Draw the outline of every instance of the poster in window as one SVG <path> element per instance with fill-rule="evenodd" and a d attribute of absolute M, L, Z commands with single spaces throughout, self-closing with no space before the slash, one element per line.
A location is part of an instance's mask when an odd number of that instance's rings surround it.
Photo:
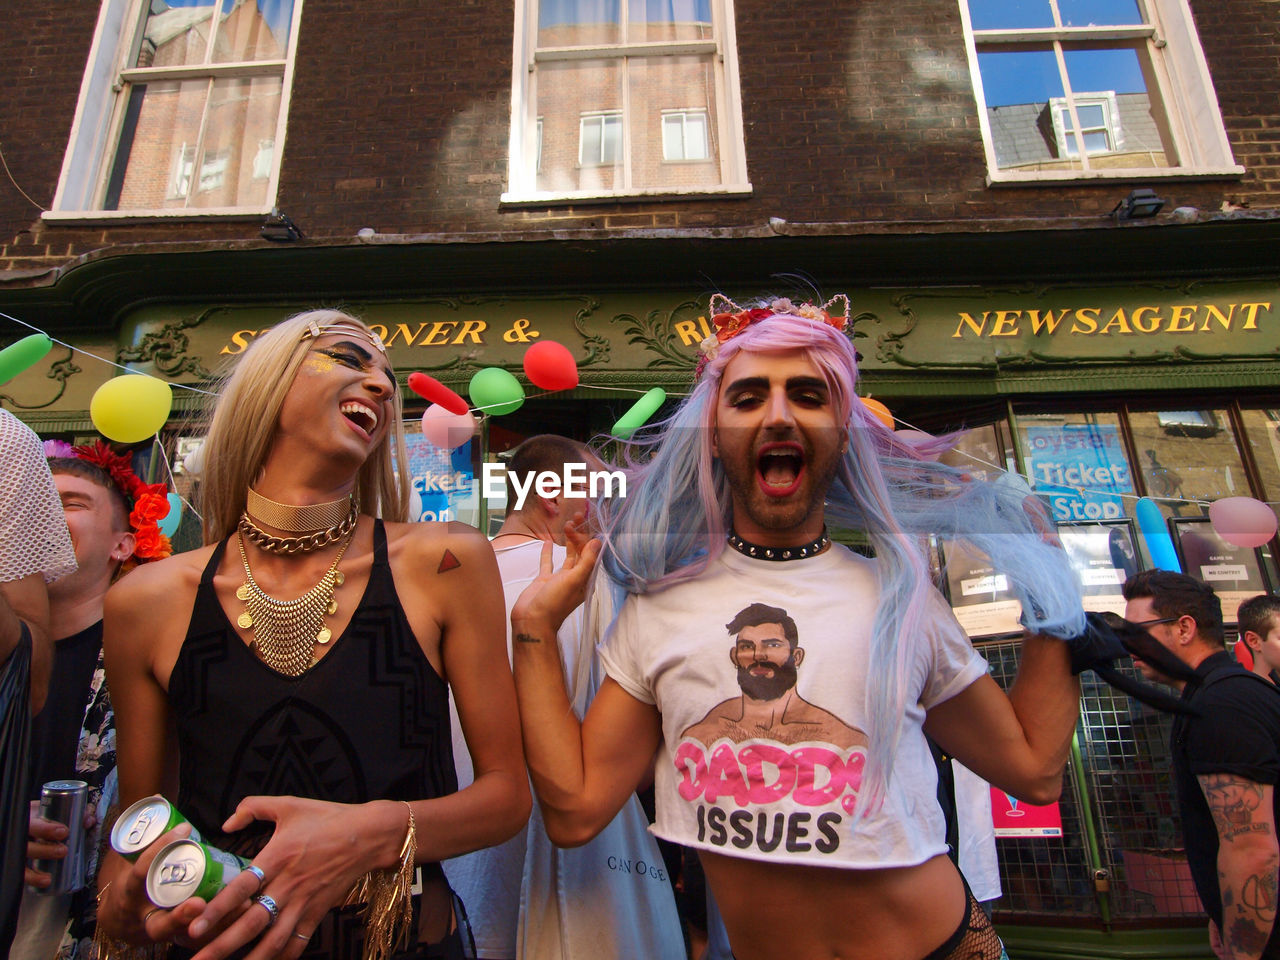
<path fill-rule="evenodd" d="M 1123 495 L 1133 493 L 1132 478 L 1118 425 L 1103 423 L 1030 425 L 1025 428 L 1025 446 L 1026 468 L 1036 493 L 1047 497 L 1053 519 L 1059 523 L 1120 519 L 1124 516 Z"/>
<path fill-rule="evenodd" d="M 1122 593 L 1122 584 L 1139 569 L 1133 522 L 1126 519 L 1086 524 L 1059 524 L 1058 534 L 1081 583 L 1084 610 L 1100 612 L 1110 611 L 1123 616 L 1125 603 Z"/>
<path fill-rule="evenodd" d="M 1170 520 L 1184 572 L 1210 585 L 1221 601 L 1224 622 L 1229 625 L 1237 622 L 1237 609 L 1243 601 L 1270 590 L 1270 586 L 1264 574 L 1260 553 L 1257 549 L 1234 546 L 1221 538 L 1214 530 L 1208 517 L 1176 518 Z"/>
<path fill-rule="evenodd" d="M 408 519 L 412 521 L 460 521 L 476 525 L 478 513 L 474 465 L 472 461 L 472 450 L 479 438 L 473 438 L 453 450 L 444 450 L 428 442 L 414 421 L 405 423 L 405 437 L 411 486 Z"/>
<path fill-rule="evenodd" d="M 971 638 L 987 637 L 1018 633 L 1022 630 L 1019 620 L 1021 608 L 1011 589 L 1006 576 L 997 572 L 986 557 L 965 543 L 953 541 L 940 541 L 939 548 L 946 592 L 956 618 Z"/>

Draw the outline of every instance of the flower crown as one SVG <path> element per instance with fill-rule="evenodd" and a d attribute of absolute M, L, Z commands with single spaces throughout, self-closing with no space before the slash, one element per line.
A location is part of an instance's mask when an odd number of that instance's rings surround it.
<path fill-rule="evenodd" d="M 788 315 L 826 324 L 844 333 L 849 320 L 850 306 L 848 298 L 845 294 L 836 295 L 820 306 L 810 303 L 795 304 L 788 298 L 773 299 L 767 306 L 744 309 L 720 293 L 711 295 L 709 307 L 716 331 L 699 344 L 700 356 L 694 377 L 699 380 L 705 368 L 718 354 L 720 345 L 734 338 L 753 324 L 776 315 Z M 832 315 L 829 309 L 834 304 L 843 305 L 843 313 Z"/>
<path fill-rule="evenodd" d="M 159 531 L 158 521 L 168 515 L 170 507 L 167 484 L 147 484 L 138 477 L 131 467 L 129 458 L 115 453 L 101 439 L 89 444 L 74 447 L 62 441 L 51 440 L 44 443 L 46 457 L 72 457 L 97 466 L 107 474 L 132 507 L 128 519 L 135 536 L 135 551 L 125 563 L 127 569 L 139 563 L 166 558 L 173 554 L 170 539 Z"/>

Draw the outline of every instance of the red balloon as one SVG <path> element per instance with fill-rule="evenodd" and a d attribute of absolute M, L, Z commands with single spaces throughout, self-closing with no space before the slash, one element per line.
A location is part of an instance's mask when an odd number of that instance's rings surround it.
<path fill-rule="evenodd" d="M 408 386 L 418 395 L 432 403 L 438 404 L 453 414 L 460 416 L 467 413 L 469 409 L 467 402 L 449 388 L 437 380 L 421 372 L 415 372 L 408 375 Z"/>
<path fill-rule="evenodd" d="M 552 391 L 572 389 L 579 384 L 579 375 L 576 363 L 569 349 L 556 341 L 539 341 L 531 346 L 526 352 L 523 359 L 523 369 L 530 382 L 541 389 Z"/>

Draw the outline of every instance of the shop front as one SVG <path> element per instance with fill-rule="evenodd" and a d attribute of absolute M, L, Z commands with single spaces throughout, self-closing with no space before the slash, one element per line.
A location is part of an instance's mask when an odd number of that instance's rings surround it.
<path fill-rule="evenodd" d="M 1118 588 L 1125 575 L 1152 563 L 1134 508 L 1140 496 L 1157 502 L 1185 569 L 1218 589 L 1229 623 L 1241 599 L 1280 587 L 1276 542 L 1248 551 L 1223 543 L 1207 519 L 1209 503 L 1233 495 L 1280 502 L 1280 280 L 1173 284 L 849 289 L 855 343 L 862 356 L 862 391 L 889 405 L 901 428 L 934 433 L 966 429 L 948 461 L 971 471 L 1017 469 L 1046 500 L 1079 570 L 1089 607 L 1122 610 Z M 382 334 L 400 379 L 421 370 L 466 396 L 470 378 L 483 369 L 502 366 L 522 379 L 525 399 L 516 411 L 482 416 L 473 440 L 449 453 L 425 445 L 414 422 L 426 404 L 406 390 L 416 519 L 457 518 L 491 531 L 503 505 L 483 485 L 483 463 L 493 463 L 525 436 L 550 431 L 585 440 L 604 435 L 639 396 L 657 385 L 674 401 L 689 388 L 698 343 L 710 333 L 705 292 L 659 288 L 629 292 L 581 290 L 512 297 L 469 295 L 341 302 Z M 1201 916 L 1185 865 L 1168 770 L 1168 720 L 1086 678 L 1076 743 L 1054 832 L 998 839 L 1004 896 L 996 905 L 996 918 L 1020 957 L 1209 956 Z M 100 357 L 180 384 L 163 446 L 181 493 L 193 483 L 180 464 L 198 444 L 197 413 L 213 378 L 275 321 L 314 301 L 188 302 L 160 299 L 124 311 L 113 334 L 49 333 L 86 352 L 56 346 L 47 361 L 4 387 L 5 404 L 44 435 L 76 441 L 92 435 L 88 399 L 116 370 Z M 978 558 L 935 543 L 940 578 L 958 614 L 1002 682 L 1011 678 L 1017 664 L 1016 614 Z M 547 339 L 562 343 L 575 358 L 581 382 L 573 389 L 549 394 L 524 379 L 521 362 L 530 345 Z M 193 522 L 183 526 L 189 544 L 197 534 Z"/>

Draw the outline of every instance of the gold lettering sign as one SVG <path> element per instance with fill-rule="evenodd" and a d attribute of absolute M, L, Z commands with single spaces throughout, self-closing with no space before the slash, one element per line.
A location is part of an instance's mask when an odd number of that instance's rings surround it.
<path fill-rule="evenodd" d="M 1271 315 L 1272 303 L 1259 301 L 1232 303 L 1192 303 L 1138 306 L 1126 311 L 1125 306 L 1112 309 L 1098 306 L 1084 306 L 1046 309 L 997 309 L 978 312 L 957 311 L 958 322 L 950 338 L 957 339 L 1055 335 L 1060 329 L 1068 336 L 1114 336 L 1164 334 L 1185 334 L 1258 331 L 1259 318 Z"/>

